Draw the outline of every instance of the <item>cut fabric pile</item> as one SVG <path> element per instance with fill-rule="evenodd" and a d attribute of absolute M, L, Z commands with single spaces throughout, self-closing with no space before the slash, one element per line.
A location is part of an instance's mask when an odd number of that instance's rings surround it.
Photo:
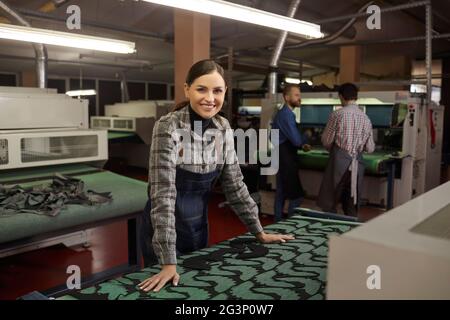
<path fill-rule="evenodd" d="M 28 213 L 51 216 L 53 217 L 58 215 L 62 209 L 71 204 L 86 205 L 93 206 L 93 205 L 106 203 L 112 201 L 112 197 L 110 192 L 99 193 L 92 190 L 84 191 L 84 183 L 82 180 L 56 173 L 50 185 L 42 185 L 25 188 L 17 185 L 11 186 L 0 185 L 0 217 L 11 216 L 20 213 Z"/>

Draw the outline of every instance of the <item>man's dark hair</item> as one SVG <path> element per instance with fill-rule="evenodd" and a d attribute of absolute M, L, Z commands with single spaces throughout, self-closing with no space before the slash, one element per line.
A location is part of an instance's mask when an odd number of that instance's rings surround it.
<path fill-rule="evenodd" d="M 341 96 L 342 94 L 343 99 L 347 101 L 353 100 L 357 100 L 358 98 L 358 90 L 357 86 L 351 83 L 345 83 L 340 86 L 339 87 L 338 92 Z"/>
<path fill-rule="evenodd" d="M 284 97 L 289 94 L 292 89 L 295 88 L 300 89 L 298 85 L 294 84 L 286 84 L 283 89 L 283 97 Z"/>

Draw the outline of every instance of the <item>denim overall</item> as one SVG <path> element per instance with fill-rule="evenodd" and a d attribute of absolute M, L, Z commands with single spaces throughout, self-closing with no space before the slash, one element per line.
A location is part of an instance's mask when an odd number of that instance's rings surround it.
<path fill-rule="evenodd" d="M 176 245 L 177 255 L 185 254 L 206 247 L 208 243 L 208 219 L 207 212 L 209 196 L 214 183 L 219 174 L 218 170 L 203 174 L 190 172 L 180 168 L 176 168 L 176 185 L 177 195 L 175 204 L 176 234 Z M 153 229 L 150 218 L 151 200 L 149 199 L 144 210 L 141 225 L 141 244 L 145 267 L 146 266 L 159 263 L 152 247 Z"/>

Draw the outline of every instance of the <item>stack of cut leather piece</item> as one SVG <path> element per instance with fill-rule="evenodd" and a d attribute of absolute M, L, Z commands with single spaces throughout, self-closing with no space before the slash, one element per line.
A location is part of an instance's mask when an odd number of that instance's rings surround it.
<path fill-rule="evenodd" d="M 100 193 L 90 190 L 84 191 L 84 183 L 82 180 L 59 174 L 55 174 L 50 185 L 42 185 L 25 188 L 20 186 L 10 186 L 0 185 L 0 216 L 11 216 L 20 213 L 28 213 L 52 216 L 58 215 L 62 209 L 71 204 L 87 205 L 91 206 L 112 201 L 112 195 L 108 192 Z"/>
<path fill-rule="evenodd" d="M 262 245 L 258 244 L 255 238 L 241 238 L 230 241 L 230 248 L 223 248 L 209 254 L 197 256 L 185 259 L 182 263 L 182 266 L 186 268 L 198 270 L 210 270 L 211 266 L 210 265 L 211 263 L 223 261 L 226 255 L 230 254 L 233 255 L 237 255 L 233 258 L 240 259 L 246 259 L 262 257 L 268 254 L 268 249 Z"/>

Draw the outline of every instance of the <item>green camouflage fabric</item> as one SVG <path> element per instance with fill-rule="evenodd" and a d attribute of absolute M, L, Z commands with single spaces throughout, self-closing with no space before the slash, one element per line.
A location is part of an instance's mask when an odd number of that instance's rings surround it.
<path fill-rule="evenodd" d="M 327 267 L 328 237 L 332 234 L 341 234 L 355 227 L 358 223 L 312 218 L 297 215 L 281 222 L 265 227 L 266 232 L 290 234 L 294 235 L 295 239 L 282 244 L 264 244 L 269 251 L 265 256 L 256 258 L 242 259 L 236 259 L 235 254 L 225 254 L 222 260 L 211 264 L 210 270 L 193 270 L 183 266 L 183 261 L 189 258 L 200 255 L 206 255 L 224 248 L 229 248 L 231 239 L 209 248 L 202 249 L 191 254 L 180 257 L 178 269 L 181 278 L 178 286 L 167 285 L 158 293 L 141 291 L 136 285 L 159 271 L 159 266 L 155 266 L 89 287 L 58 298 L 65 300 L 77 299 L 88 300 L 147 300 L 152 299 L 189 300 L 225 300 L 229 299 L 238 300 L 243 299 L 272 300 L 276 299 L 291 300 L 305 299 L 320 300 L 325 298 L 326 273 Z M 236 238 L 238 239 L 251 238 L 250 233 Z"/>

